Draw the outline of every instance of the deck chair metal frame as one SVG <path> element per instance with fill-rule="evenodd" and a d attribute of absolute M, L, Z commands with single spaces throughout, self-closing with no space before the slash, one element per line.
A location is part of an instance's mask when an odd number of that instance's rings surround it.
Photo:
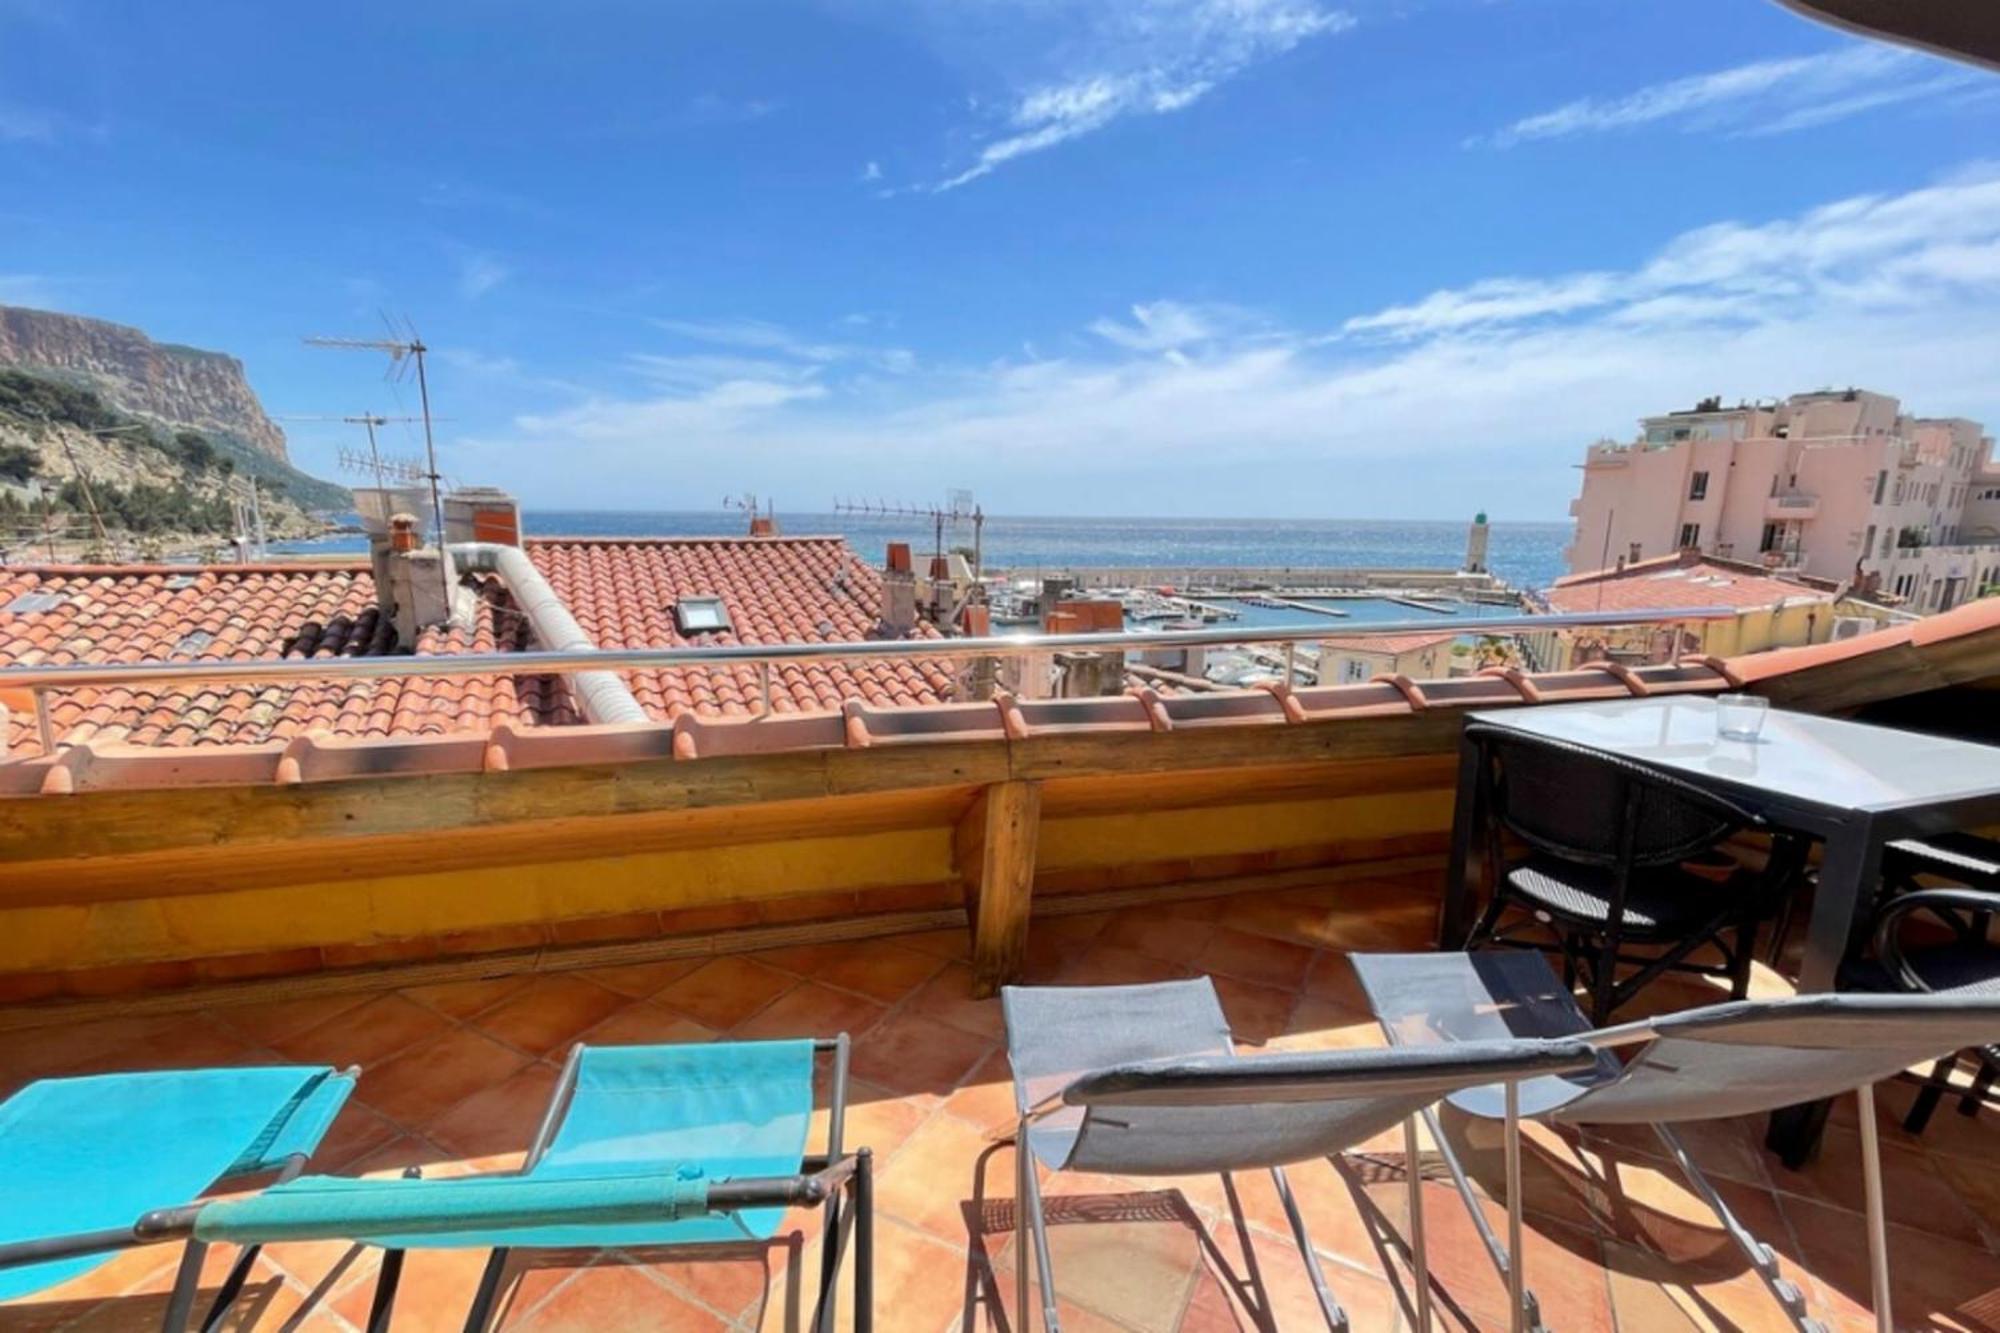
<path fill-rule="evenodd" d="M 813 1041 L 814 1055 L 831 1061 L 828 1141 L 825 1153 L 805 1155 L 797 1176 L 728 1182 L 710 1190 L 712 1211 L 817 1203 L 823 1210 L 822 1256 L 812 1328 L 815 1333 L 831 1333 L 835 1317 L 838 1269 L 845 1258 L 845 1231 L 852 1228 L 857 1333 L 870 1333 L 872 1322 L 872 1159 L 867 1147 L 850 1154 L 843 1152 L 851 1045 L 848 1033 Z M 508 1174 L 526 1177 L 543 1158 L 572 1105 L 586 1046 L 581 1042 L 570 1048 L 557 1083 L 520 1168 Z M 490 1323 L 512 1247 L 493 1248 L 465 1318 L 465 1333 L 484 1333 Z M 391 1249 L 384 1252 L 366 1333 L 387 1333 L 405 1252 Z M 843 1194 L 852 1194 L 852 1213 L 841 1208 Z"/>
<path fill-rule="evenodd" d="M 154 1234 L 142 1220 L 129 1226 L 0 1244 L 0 1269 L 103 1254 L 180 1239 L 186 1242 L 160 1323 L 164 1333 L 185 1333 L 199 1295 L 200 1277 L 210 1244 L 188 1234 Z M 337 1071 L 328 1067 L 314 1071 L 314 1081 L 301 1088 L 301 1098 L 265 1127 L 264 1140 L 275 1146 L 300 1110 L 309 1105 L 314 1085 L 324 1084 L 324 1098 L 316 1113 L 324 1116 L 317 1130 L 306 1132 L 311 1142 L 275 1158 L 267 1154 L 238 1170 L 238 1164 L 215 1178 L 214 1185 L 225 1185 L 275 1173 L 273 1185 L 296 1179 L 361 1075 L 357 1066 Z M 243 1244 L 198 1325 L 204 1333 L 219 1328 L 242 1291 L 263 1248 L 260 1243 Z"/>
<path fill-rule="evenodd" d="M 1336 1333 L 1349 1329 L 1348 1317 L 1325 1282 L 1284 1165 L 1335 1154 L 1401 1124 L 1404 1137 L 1411 1222 L 1408 1246 L 1419 1329 L 1429 1333 L 1432 1317 L 1416 1126 L 1416 1113 L 1452 1089 L 1500 1082 L 1510 1090 L 1522 1079 L 1591 1067 L 1595 1054 L 1578 1042 L 1512 1041 L 1425 1052 L 1390 1048 L 1238 1056 L 1211 982 L 1204 978 L 1137 986 L 1002 988 L 1016 1095 L 1016 1307 L 1022 1333 L 1030 1330 L 1030 1256 L 1041 1276 L 1042 1320 L 1047 1333 L 1059 1333 L 1061 1325 L 1037 1164 L 1036 1127 L 1067 1111 L 1076 1118 L 1062 1170 L 1090 1151 L 1093 1131 L 1112 1140 L 1128 1134 L 1141 1144 L 1121 1161 L 1082 1163 L 1082 1168 L 1143 1177 L 1217 1172 L 1230 1185 L 1234 1169 L 1267 1168 L 1327 1326 Z M 1152 999 L 1213 1026 L 1206 1033 L 1163 1026 L 1131 1060 L 1106 1060 L 1061 1078 L 1060 1085 L 1031 1101 L 1030 1082 L 1045 1075 L 1023 1072 L 1024 1043 L 1017 1028 L 1042 996 L 1054 1004 L 1103 1002 L 1143 1007 Z M 1187 1151 L 1204 1112 L 1215 1113 L 1207 1127 L 1246 1135 L 1252 1142 L 1218 1146 L 1208 1155 Z M 1290 1115 L 1352 1116 L 1320 1127 L 1280 1123 Z M 1518 1121 L 1508 1119 L 1508 1161 L 1518 1171 Z M 1517 1333 L 1524 1327 L 1518 1279 L 1511 1290 Z M 1146 1137 L 1177 1139 L 1177 1147 L 1155 1142 L 1148 1161 Z M 1510 1233 L 1518 1240 L 1521 1223 L 1518 1208 L 1510 1213 Z M 1193 1113 L 1174 1127 L 1174 1112 Z"/>
<path fill-rule="evenodd" d="M 1406 1050 L 1456 1044 L 1449 1031 L 1415 1026 L 1425 1016 L 1398 1004 L 1383 1012 L 1386 993 L 1423 967 L 1453 986 L 1460 1001 L 1482 1010 L 1473 1040 L 1488 1039 L 1497 1024 L 1524 1037 L 1565 1037 L 1587 1044 L 1598 1058 L 1586 1081 L 1550 1080 L 1530 1086 L 1530 1117 L 1586 1127 L 1593 1124 L 1646 1123 L 1800 1333 L 1825 1333 L 1825 1326 L 1807 1314 L 1802 1291 L 1780 1272 L 1775 1252 L 1746 1228 L 1689 1153 L 1672 1124 L 1693 1119 L 1753 1113 L 1848 1091 L 1856 1095 L 1870 1257 L 1871 1296 L 1879 1333 L 1893 1333 L 1887 1240 L 1873 1084 L 1983 1033 L 1987 1041 L 2000 1036 L 2000 996 L 1829 994 L 1737 1001 L 1593 1029 L 1573 996 L 1539 953 L 1351 955 L 1357 973 L 1387 1035 Z M 1425 1114 L 1462 1199 L 1493 1260 L 1510 1283 L 1520 1282 L 1517 1237 L 1503 1250 L 1484 1222 L 1474 1192 L 1433 1108 Z M 1740 1071 L 1729 1096 L 1673 1088 L 1675 1078 L 1698 1082 L 1699 1045 L 1734 1054 L 1765 1069 Z M 1471 1115 L 1492 1116 L 1491 1096 L 1446 1098 Z M 1786 1044 L 1777 1034 L 1812 1031 L 1814 1045 Z M 1506 1182 L 1511 1207 L 1520 1186 L 1517 1171 L 1510 1162 Z M 1511 1121 L 1520 1111 L 1518 1087 L 1507 1089 L 1507 1113 Z M 1767 1051 L 1809 1066 L 1787 1074 Z M 1811 1056 L 1824 1057 L 1825 1069 L 1810 1070 Z M 1639 1048 L 1622 1065 L 1615 1051 Z M 1730 1053 L 1714 1056 L 1726 1074 Z M 1410 972 L 1400 979 L 1389 975 L 1400 967 Z"/>

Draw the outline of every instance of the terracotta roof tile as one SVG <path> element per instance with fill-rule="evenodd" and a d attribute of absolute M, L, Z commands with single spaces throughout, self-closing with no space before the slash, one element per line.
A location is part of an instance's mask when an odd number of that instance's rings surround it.
<path fill-rule="evenodd" d="M 1454 641 L 1468 630 L 1450 630 L 1391 635 L 1334 635 L 1318 640 L 1323 647 L 1338 650 L 1358 650 L 1382 654 L 1399 655 Z"/>
<path fill-rule="evenodd" d="M 1676 556 L 1617 569 L 1561 578 L 1546 594 L 1552 610 L 1566 613 L 1717 606 L 1741 610 L 1773 605 L 1781 601 L 1830 601 L 1828 592 L 1718 562 L 1702 561 L 1682 565 Z"/>
<path fill-rule="evenodd" d="M 0 666 L 119 662 L 363 657 L 405 652 L 391 619 L 379 614 L 367 566 L 292 565 L 200 567 L 0 567 Z M 876 632 L 881 606 L 880 578 L 843 540 L 830 537 L 629 541 L 567 539 L 529 542 L 528 553 L 587 631 L 606 649 L 864 639 Z M 330 682 L 324 685 L 192 686 L 164 693 L 143 687 L 64 691 L 50 710 L 62 737 L 163 745 L 250 743 L 320 731 L 340 736 L 379 737 L 488 729 L 503 721 L 525 726 L 569 725 L 583 720 L 561 678 L 524 676 Z M 786 712 L 833 708 L 851 696 L 879 705 L 939 703 L 950 697 L 952 678 L 944 663 L 862 662 L 774 670 L 771 709 Z M 633 694 L 653 718 L 666 723 L 685 712 L 742 718 L 762 710 L 759 672 L 746 666 L 630 673 Z M 426 630 L 415 647 L 420 655 L 533 648 L 532 632 L 496 577 L 468 576 L 478 593 L 476 623 L 449 633 Z M 733 630 L 684 638 L 677 630 L 674 603 L 691 595 L 722 597 Z M 7 754 L 17 756 L 38 750 L 31 714 L 10 711 Z M 2 609 L 27 593 L 52 594 L 57 603 L 43 611 Z"/>

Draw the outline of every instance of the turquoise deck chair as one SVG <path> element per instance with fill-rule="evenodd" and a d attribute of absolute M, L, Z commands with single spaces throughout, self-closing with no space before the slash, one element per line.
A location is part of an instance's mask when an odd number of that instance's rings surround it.
<path fill-rule="evenodd" d="M 0 1105 L 0 1301 L 33 1294 L 90 1271 L 126 1248 L 185 1237 L 150 1234 L 138 1221 L 163 1206 L 192 1199 L 219 1183 L 276 1171 L 283 1180 L 298 1176 L 352 1090 L 357 1072 L 308 1067 L 257 1067 L 144 1072 L 43 1080 L 26 1086 Z M 175 1332 L 187 1328 L 207 1242 L 197 1238 L 188 1242 L 162 1326 Z M 203 1326 L 213 1326 L 239 1293 L 258 1251 L 251 1243 L 233 1265 Z"/>
<path fill-rule="evenodd" d="M 466 1318 L 467 1330 L 483 1330 L 490 1320 L 510 1250 L 526 1248 L 603 1249 L 769 1241 L 791 1205 L 825 1208 L 824 1253 L 813 1327 L 830 1330 L 846 1231 L 853 1231 L 856 1328 L 867 1333 L 871 1315 L 872 1211 L 868 1152 L 843 1152 L 848 1038 L 622 1047 L 574 1047 L 520 1171 L 433 1180 L 299 1177 L 252 1197 L 189 1206 L 155 1218 L 155 1226 L 186 1230 L 198 1240 L 247 1243 L 345 1238 L 385 1249 L 368 1326 L 372 1333 L 387 1329 L 405 1250 L 416 1248 L 488 1248 L 493 1251 Z M 807 1155 L 816 1058 L 832 1059 L 828 1141 L 824 1154 Z"/>

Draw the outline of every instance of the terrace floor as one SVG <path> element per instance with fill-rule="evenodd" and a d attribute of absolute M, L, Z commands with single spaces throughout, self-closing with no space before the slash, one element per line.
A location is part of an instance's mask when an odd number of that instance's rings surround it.
<path fill-rule="evenodd" d="M 942 932 L 858 943 L 426 987 L 0 1035 L 0 1092 L 44 1074 L 285 1060 L 363 1065 L 363 1079 L 314 1164 L 321 1172 L 445 1174 L 517 1163 L 569 1045 L 851 1033 L 856 1040 L 849 1142 L 873 1147 L 878 1164 L 877 1327 L 890 1331 L 1013 1330 L 1012 1153 L 990 1139 L 1013 1115 L 997 1002 L 969 1000 L 962 933 Z M 1379 1043 L 1343 954 L 1428 947 L 1435 917 L 1436 874 L 1041 920 L 1032 933 L 1031 979 L 1089 985 L 1211 973 L 1244 1049 L 1314 1049 Z M 1531 1127 L 1525 1162 L 1528 1276 L 1552 1328 L 1568 1333 L 1783 1329 L 1779 1309 L 1646 1134 L 1582 1135 Z M 1054 1266 L 1070 1332 L 1323 1328 L 1266 1174 L 1238 1174 L 1233 1202 L 1219 1178 L 1140 1181 L 1070 1174 L 1048 1179 Z M 815 1216 L 798 1214 L 772 1244 L 697 1263 L 686 1254 L 537 1254 L 515 1262 L 500 1324 L 514 1330 L 780 1330 L 802 1325 L 816 1282 Z M 1899 1328 L 2000 1330 L 2000 1131 L 1943 1107 L 1920 1140 L 1896 1127 L 1913 1091 L 1902 1084 L 1879 1091 Z M 1696 1156 L 1834 1329 L 1872 1329 L 1852 1106 L 1839 1110 L 1818 1164 L 1793 1174 L 1760 1149 L 1761 1123 L 1723 1121 L 1687 1127 Z M 1414 1327 L 1398 1241 L 1406 1225 L 1403 1141 L 1394 1133 L 1337 1163 L 1315 1162 L 1291 1171 L 1327 1279 L 1361 1333 Z M 363 1326 L 380 1252 L 339 1242 L 268 1247 L 228 1327 L 338 1332 Z M 157 1328 L 178 1253 L 159 1248 L 130 1252 L 85 1278 L 0 1310 L 0 1330 Z M 1420 1160 L 1441 1328 L 1505 1329 L 1505 1297 L 1434 1154 Z M 459 1328 L 485 1254 L 429 1250 L 409 1257 L 394 1327 L 404 1333 Z M 1500 1144 L 1491 1125 L 1446 1121 L 1481 1185 L 1500 1179 Z M 1710 999 L 1700 982 L 1666 981 L 1647 994 L 1668 1008 Z M 217 1283 L 232 1256 L 218 1246 L 206 1280 Z"/>

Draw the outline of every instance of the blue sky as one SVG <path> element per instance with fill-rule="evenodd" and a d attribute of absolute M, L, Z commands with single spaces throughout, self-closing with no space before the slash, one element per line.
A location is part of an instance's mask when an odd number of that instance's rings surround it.
<path fill-rule="evenodd" d="M 1261 516 L 1561 518 L 1586 443 L 1707 393 L 1752 397 L 1853 381 L 1896 394 L 1921 413 L 2000 418 L 2000 77 L 1822 30 L 1765 0 L 739 0 L 723 3 L 176 5 L 0 0 L 0 300 L 78 311 L 239 355 L 274 415 L 410 410 L 415 400 L 365 354 L 306 349 L 301 334 L 379 332 L 381 310 L 410 317 L 432 345 L 445 470 L 458 480 L 508 485 L 539 507 L 706 508 L 747 489 L 808 512 L 845 493 L 927 501 L 965 485 L 994 512 Z M 295 460 L 328 473 L 346 427 L 291 423 Z"/>

